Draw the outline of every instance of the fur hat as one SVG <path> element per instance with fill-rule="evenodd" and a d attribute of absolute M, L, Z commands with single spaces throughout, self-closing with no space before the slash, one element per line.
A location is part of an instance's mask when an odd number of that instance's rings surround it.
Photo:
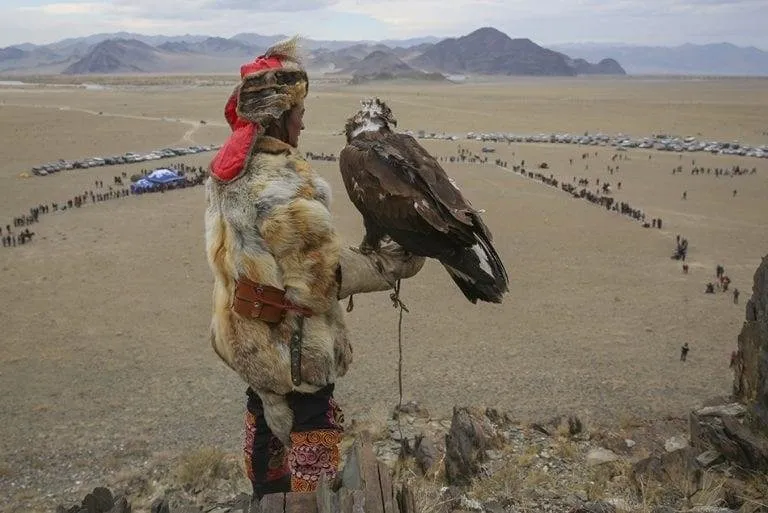
<path fill-rule="evenodd" d="M 229 98 L 225 107 L 225 117 L 233 133 L 214 158 L 211 164 L 211 170 L 214 176 L 225 181 L 231 180 L 240 174 L 254 137 L 268 125 L 301 101 L 308 94 L 308 78 L 298 56 L 298 36 L 277 43 L 253 61 L 242 66 L 240 70 L 241 82 L 235 89 Z"/>
<path fill-rule="evenodd" d="M 225 108 L 225 116 L 233 130 L 238 118 L 264 127 L 301 101 L 308 94 L 308 78 L 298 55 L 298 35 L 293 38 L 277 43 L 252 62 L 242 65 L 240 69 L 241 81 L 230 97 Z"/>

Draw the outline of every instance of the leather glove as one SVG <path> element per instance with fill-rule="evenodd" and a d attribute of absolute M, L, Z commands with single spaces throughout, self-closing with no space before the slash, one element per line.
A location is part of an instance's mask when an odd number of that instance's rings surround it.
<path fill-rule="evenodd" d="M 380 249 L 370 254 L 362 254 L 358 248 L 342 248 L 340 256 L 341 283 L 339 289 L 338 298 L 342 299 L 357 293 L 361 293 L 388 290 L 393 288 L 398 280 L 412 277 L 420 271 L 424 264 L 426 258 L 409 254 L 399 245 L 393 241 L 382 245 Z"/>

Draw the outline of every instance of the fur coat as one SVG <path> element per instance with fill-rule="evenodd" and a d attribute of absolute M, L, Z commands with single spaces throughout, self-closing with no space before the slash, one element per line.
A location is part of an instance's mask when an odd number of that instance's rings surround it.
<path fill-rule="evenodd" d="M 352 357 L 339 296 L 338 272 L 340 255 L 340 240 L 334 229 L 329 209 L 331 192 L 328 184 L 316 174 L 295 148 L 275 138 L 259 135 L 254 141 L 243 171 L 232 180 L 223 181 L 212 175 L 206 182 L 207 207 L 205 217 L 207 258 L 214 275 L 211 341 L 216 353 L 256 391 L 264 403 L 265 419 L 275 435 L 289 446 L 293 415 L 283 396 L 292 391 L 312 393 L 345 374 Z M 297 324 L 296 314 L 289 312 L 281 323 L 272 326 L 261 320 L 241 317 L 231 309 L 236 279 L 242 276 L 256 282 L 284 289 L 288 300 L 313 312 L 312 316 L 304 319 L 301 367 L 302 384 L 297 387 L 291 381 L 289 345 L 291 335 Z"/>

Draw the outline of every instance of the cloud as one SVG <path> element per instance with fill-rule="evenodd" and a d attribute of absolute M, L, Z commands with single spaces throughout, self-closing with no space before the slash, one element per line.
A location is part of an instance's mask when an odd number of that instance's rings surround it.
<path fill-rule="evenodd" d="M 208 0 L 204 5 L 205 8 L 218 9 L 227 9 L 253 11 L 286 12 L 300 12 L 317 10 L 326 8 L 337 2 L 334 0 Z"/>
<path fill-rule="evenodd" d="M 102 2 L 72 2 L 70 3 L 65 2 L 61 3 L 56 3 L 44 4 L 36 6 L 23 6 L 18 9 L 24 11 L 37 12 L 44 15 L 52 15 L 57 16 L 93 14 L 106 11 L 108 9 L 108 5 Z"/>
<path fill-rule="evenodd" d="M 445 37 L 463 35 L 483 26 L 493 26 L 513 37 L 527 37 L 541 44 L 572 42 L 603 41 L 658 45 L 728 41 L 738 44 L 768 48 L 768 31 L 764 30 L 765 0 L 668 0 L 664 2 L 641 0 L 389 0 L 2 0 L 0 7 L 0 47 L 29 40 L 40 43 L 101 32 L 131 31 L 152 34 L 180 35 L 190 33 L 229 37 L 239 32 L 255 32 L 265 35 L 299 33 L 309 38 L 347 40 L 404 38 L 430 35 Z"/>

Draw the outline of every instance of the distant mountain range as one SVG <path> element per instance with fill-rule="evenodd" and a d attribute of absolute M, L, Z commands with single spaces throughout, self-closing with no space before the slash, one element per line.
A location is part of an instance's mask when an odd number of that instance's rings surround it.
<path fill-rule="evenodd" d="M 618 62 L 603 59 L 597 65 L 544 48 L 527 39 L 513 39 L 497 29 L 484 27 L 462 37 L 439 40 L 431 37 L 377 42 L 363 41 L 357 42 L 302 40 L 307 55 L 306 64 L 309 72 L 348 75 L 353 82 L 394 79 L 445 80 L 445 74 L 462 75 L 478 74 L 497 75 L 574 76 L 578 74 L 626 74 Z M 227 38 L 194 35 L 167 37 L 124 33 L 96 35 L 60 41 L 49 45 L 38 46 L 26 44 L 0 49 L 0 72 L 7 74 L 53 73 L 74 74 L 191 73 L 234 73 L 245 60 L 255 57 L 276 41 L 286 39 L 285 35 L 268 36 L 246 33 Z"/>
<path fill-rule="evenodd" d="M 577 55 L 588 60 L 609 56 L 619 61 L 629 74 L 654 74 L 762 76 L 768 76 L 768 52 L 754 47 L 739 47 L 729 43 L 699 45 L 687 44 L 671 47 L 649 46 L 635 46 L 612 44 L 581 43 L 573 44 L 553 45 L 552 49 L 572 55 Z"/>
<path fill-rule="evenodd" d="M 312 73 L 329 73 L 348 76 L 355 81 L 401 78 L 435 80 L 440 75 L 515 75 L 552 76 L 648 74 L 768 75 L 768 53 L 753 47 L 741 48 L 726 43 L 715 45 L 686 45 L 668 48 L 594 44 L 561 45 L 545 48 L 526 38 L 514 39 L 494 28 L 486 27 L 457 38 L 440 39 L 432 37 L 379 41 L 340 41 L 302 40 L 308 70 Z M 175 73 L 236 73 L 242 63 L 262 53 L 268 46 L 288 36 L 243 33 L 227 38 L 200 35 L 154 36 L 121 32 L 67 39 L 46 45 L 20 44 L 0 49 L 0 73 L 7 75 L 44 74 Z"/>

